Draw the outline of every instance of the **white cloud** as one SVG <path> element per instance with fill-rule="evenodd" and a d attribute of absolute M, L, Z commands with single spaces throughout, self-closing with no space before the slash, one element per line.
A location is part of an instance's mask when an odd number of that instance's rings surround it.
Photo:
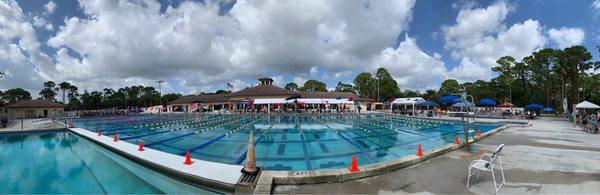
<path fill-rule="evenodd" d="M 0 1 L 0 65 L 0 72 L 4 72 L 6 77 L 0 83 L 0 89 L 19 87 L 31 90 L 39 89 L 43 80 L 47 79 L 48 74 L 52 73 L 51 66 L 51 59 L 39 49 L 40 45 L 36 37 L 34 27 L 27 19 L 22 10 L 16 1 Z"/>
<path fill-rule="evenodd" d="M 520 59 L 543 47 L 547 43 L 541 26 L 538 21 L 529 19 L 521 23 L 515 23 L 507 29 L 505 23 L 506 16 L 515 9 L 504 1 L 499 1 L 485 8 L 479 8 L 461 9 L 458 16 L 456 25 L 442 27 L 445 39 L 444 47 L 451 50 L 452 59 L 460 60 L 460 64 L 449 72 L 450 77 L 461 81 L 473 81 L 479 79 L 487 80 L 492 78 L 492 74 L 491 67 L 495 66 L 498 58 L 508 55 Z"/>
<path fill-rule="evenodd" d="M 293 82 L 299 86 L 300 87 L 304 86 L 302 85 L 309 79 L 307 79 L 300 77 L 294 77 Z"/>
<path fill-rule="evenodd" d="M 591 7 L 595 10 L 597 14 L 600 14 L 600 0 L 596 0 L 592 3 Z"/>
<path fill-rule="evenodd" d="M 316 73 L 322 67 L 331 72 L 339 72 L 351 69 L 359 69 L 374 56 L 394 42 L 398 34 L 406 30 L 411 17 L 414 0 L 358 1 L 347 2 L 342 0 L 326 1 L 237 1 L 228 14 L 220 15 L 218 2 L 208 1 L 204 3 L 184 1 L 177 7 L 167 7 L 165 13 L 160 12 L 160 4 L 155 1 L 114 1 L 92 0 L 79 2 L 86 18 L 68 18 L 48 43 L 59 51 L 63 48 L 69 48 L 56 54 L 56 78 L 64 80 L 71 80 L 77 83 L 95 82 L 103 85 L 122 84 L 119 80 L 126 78 L 137 78 L 151 81 L 160 78 L 171 78 L 189 81 L 181 84 L 188 88 L 200 88 L 237 79 L 244 80 L 253 80 L 268 72 L 298 77 L 307 72 Z"/>
<path fill-rule="evenodd" d="M 319 72 L 318 67 L 314 66 L 312 67 L 311 67 L 309 71 L 309 75 L 314 76 L 316 76 L 318 73 Z"/>
<path fill-rule="evenodd" d="M 388 71 L 397 82 L 401 89 L 415 89 L 422 90 L 436 88 L 446 77 L 446 70 L 444 62 L 440 59 L 441 57 L 438 53 L 432 56 L 425 53 L 417 46 L 415 39 L 405 36 L 405 39 L 399 44 L 398 48 L 387 48 L 374 58 L 370 65 L 371 72 L 373 72 L 379 67 L 385 67 Z"/>
<path fill-rule="evenodd" d="M 562 27 L 559 29 L 551 28 L 548 32 L 549 37 L 560 49 L 576 45 L 581 45 L 585 37 L 585 33 L 583 29 L 579 28 L 572 28 Z"/>
<path fill-rule="evenodd" d="M 33 23 L 34 26 L 39 28 L 40 27 L 45 28 L 47 30 L 52 31 L 54 29 L 53 25 L 49 22 L 43 17 L 37 16 L 32 17 Z"/>
<path fill-rule="evenodd" d="M 280 87 L 284 87 L 285 85 L 286 84 L 283 76 L 279 75 L 280 76 L 275 76 L 271 77 L 273 80 L 273 85 Z"/>
<path fill-rule="evenodd" d="M 51 0 L 47 2 L 44 6 L 45 14 L 52 14 L 55 10 L 57 5 Z"/>

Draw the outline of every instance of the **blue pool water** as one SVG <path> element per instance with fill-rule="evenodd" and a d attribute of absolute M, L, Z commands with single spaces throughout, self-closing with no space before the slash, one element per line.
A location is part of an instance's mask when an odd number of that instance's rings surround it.
<path fill-rule="evenodd" d="M 425 119 L 403 118 L 398 116 L 380 115 L 159 115 L 142 115 L 138 116 L 81 119 L 75 121 L 75 126 L 94 131 L 100 130 L 103 134 L 111 136 L 118 132 L 120 139 L 137 144 L 141 139 L 146 147 L 181 155 L 189 150 L 194 158 L 230 164 L 244 164 L 250 130 L 255 132 L 255 145 L 257 165 L 269 170 L 310 170 L 348 167 L 352 156 L 356 156 L 361 165 L 391 160 L 416 153 L 417 144 L 421 144 L 426 151 L 454 142 L 455 135 L 459 135 L 460 139 L 464 140 L 461 123 Z M 500 124 L 477 123 L 475 129 L 481 129 L 482 133 L 497 128 Z"/>
<path fill-rule="evenodd" d="M 167 193 L 140 178 L 123 165 L 135 166 L 131 164 L 123 164 L 126 160 L 121 159 L 120 164 L 114 159 L 120 159 L 108 155 L 116 155 L 102 149 L 87 140 L 65 131 L 58 131 L 47 132 L 4 134 L 0 134 L 0 185 L 0 192 L 9 194 L 18 193 L 36 193 L 53 194 L 62 193 L 111 194 L 119 193 L 152 194 L 160 194 Z M 148 170 L 143 170 L 148 175 Z"/>

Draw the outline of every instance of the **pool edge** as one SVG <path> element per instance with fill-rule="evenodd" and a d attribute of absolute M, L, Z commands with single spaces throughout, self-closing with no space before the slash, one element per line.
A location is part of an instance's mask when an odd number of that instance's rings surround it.
<path fill-rule="evenodd" d="M 138 155 L 135 155 L 122 149 L 109 144 L 107 144 L 102 141 L 95 138 L 95 136 L 90 136 L 73 129 L 80 129 L 92 133 L 91 131 L 79 128 L 65 128 L 66 130 L 107 149 L 108 150 L 124 157 L 132 161 L 148 168 L 152 170 L 189 184 L 223 193 L 234 193 L 238 178 L 237 178 L 235 183 L 227 183 L 218 181 L 213 179 L 200 176 L 191 172 L 196 171 L 193 169 L 182 169 L 178 170 L 172 167 L 143 158 Z M 175 155 L 152 149 L 146 148 L 146 150 L 152 150 L 152 152 L 163 153 L 167 155 Z M 139 146 L 123 141 L 118 141 L 132 146 L 129 147 L 137 148 Z M 192 159 L 192 161 L 196 163 L 201 162 L 207 162 L 197 159 Z M 111 139 L 106 136 L 101 136 L 101 137 Z M 181 166 L 186 166 L 181 163 Z M 221 164 L 226 165 L 228 164 L 218 163 Z M 179 157 L 183 159 L 185 157 Z"/>

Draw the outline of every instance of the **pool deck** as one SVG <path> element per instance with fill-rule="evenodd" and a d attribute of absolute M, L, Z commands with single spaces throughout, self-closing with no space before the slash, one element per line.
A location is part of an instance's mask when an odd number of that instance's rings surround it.
<path fill-rule="evenodd" d="M 59 124 L 61 123 L 54 123 L 54 122 L 41 125 L 42 124 L 37 124 L 32 121 L 37 120 L 41 120 L 39 119 L 23 119 L 23 124 L 21 127 L 21 122 L 20 120 L 5 128 L 0 128 L 0 133 L 14 133 L 23 132 L 42 131 L 51 130 L 64 129 L 65 127 L 66 126 Z"/>
<path fill-rule="evenodd" d="M 513 127 L 481 140 L 475 144 L 476 153 L 468 152 L 462 148 L 408 167 L 380 175 L 354 180 L 336 183 L 296 185 L 275 185 L 270 193 L 294 193 L 298 194 L 313 193 L 346 193 L 350 194 L 365 193 L 423 193 L 446 194 L 493 194 L 493 185 L 490 174 L 482 173 L 478 179 L 471 178 L 471 185 L 467 190 L 466 183 L 467 168 L 470 162 L 484 153 L 490 153 L 500 144 L 506 145 L 500 156 L 503 165 L 507 183 L 501 189 L 498 193 L 538 194 L 542 193 L 563 194 L 594 194 L 600 192 L 600 135 L 590 134 L 573 127 L 571 123 L 565 121 L 547 120 L 528 120 L 533 125 L 528 127 Z M 492 122 L 497 120 L 482 120 Z"/>

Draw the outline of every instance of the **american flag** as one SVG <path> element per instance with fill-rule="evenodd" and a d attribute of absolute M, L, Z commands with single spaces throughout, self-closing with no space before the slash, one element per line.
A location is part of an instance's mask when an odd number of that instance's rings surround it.
<path fill-rule="evenodd" d="M 230 91 L 232 91 L 234 87 L 231 83 L 228 82 L 227 85 L 227 89 Z"/>

